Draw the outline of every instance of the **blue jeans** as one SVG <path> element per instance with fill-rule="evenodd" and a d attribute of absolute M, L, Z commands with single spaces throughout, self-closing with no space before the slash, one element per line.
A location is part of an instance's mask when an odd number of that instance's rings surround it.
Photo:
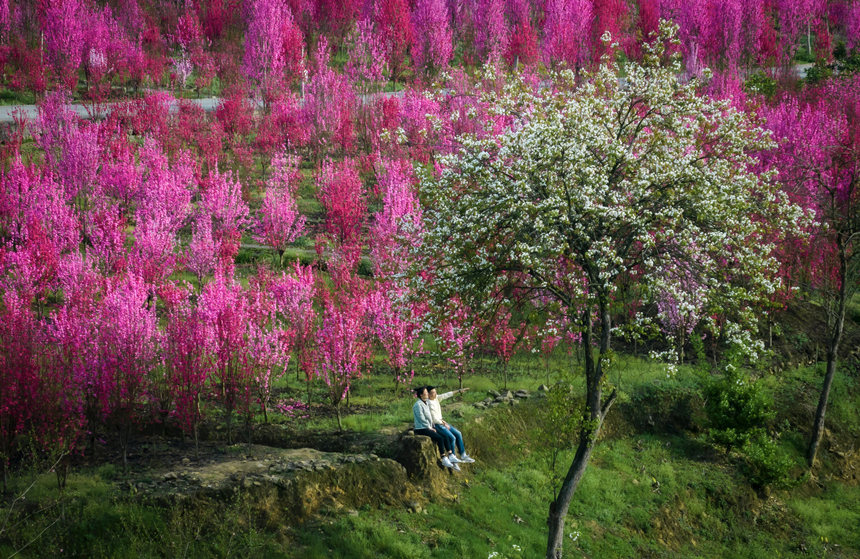
<path fill-rule="evenodd" d="M 436 426 L 437 430 L 433 431 L 429 429 L 415 429 L 414 431 L 415 435 L 421 435 L 429 437 L 437 446 L 441 456 L 444 458 L 453 447 L 447 436 L 439 431 L 438 426 Z"/>
<path fill-rule="evenodd" d="M 448 447 L 453 449 L 455 444 L 458 451 L 461 456 L 465 453 L 463 438 L 461 432 L 452 426 L 445 427 L 441 424 L 435 424 L 434 426 L 439 434 L 448 439 Z"/>

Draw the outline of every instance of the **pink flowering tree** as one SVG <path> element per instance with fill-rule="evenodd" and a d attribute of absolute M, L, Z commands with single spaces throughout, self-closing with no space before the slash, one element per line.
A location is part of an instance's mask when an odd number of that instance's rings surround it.
<path fill-rule="evenodd" d="M 591 26 L 594 16 L 592 4 L 587 0 L 548 0 L 546 5 L 543 31 L 544 37 L 542 44 L 542 58 L 545 65 L 554 68 L 563 62 L 568 68 L 576 69 L 582 66 L 587 60 L 589 49 L 591 45 Z"/>
<path fill-rule="evenodd" d="M 253 0 L 250 4 L 248 29 L 245 36 L 245 49 L 242 67 L 244 77 L 260 95 L 265 105 L 276 91 L 286 86 L 303 72 L 303 49 L 304 45 L 302 33 L 294 21 L 289 7 L 281 0 Z"/>
<path fill-rule="evenodd" d="M 373 85 L 383 80 L 383 71 L 385 63 L 385 47 L 382 37 L 375 31 L 371 21 L 363 19 L 358 21 L 349 39 L 350 44 L 349 55 L 344 71 L 351 83 L 364 83 L 361 93 L 366 94 L 373 90 Z"/>
<path fill-rule="evenodd" d="M 704 306 L 706 299 L 706 289 L 700 285 L 692 268 L 695 264 L 679 263 L 670 268 L 674 271 L 665 277 L 657 298 L 657 315 L 661 328 L 666 336 L 674 343 L 677 363 L 683 363 L 685 346 L 690 335 L 703 316 Z"/>
<path fill-rule="evenodd" d="M 96 179 L 100 160 L 99 125 L 82 120 L 67 106 L 68 98 L 64 93 L 55 93 L 47 96 L 40 105 L 35 136 L 39 145 L 45 153 L 46 167 L 55 173 L 58 182 L 62 185 L 69 203 L 74 204 L 80 213 L 86 212 L 89 197 L 96 185 Z"/>
<path fill-rule="evenodd" d="M 108 275 L 113 272 L 118 272 L 126 265 L 127 251 L 125 246 L 126 236 L 125 230 L 127 223 L 125 216 L 119 207 L 103 202 L 89 213 L 87 229 L 88 237 L 93 254 L 101 263 L 103 274 Z"/>
<path fill-rule="evenodd" d="M 500 305 L 494 316 L 488 320 L 487 329 L 484 335 L 486 341 L 492 350 L 502 367 L 502 373 L 505 390 L 507 388 L 508 374 L 510 362 L 517 348 L 525 338 L 528 325 L 527 321 L 514 321 L 510 308 L 506 305 Z"/>
<path fill-rule="evenodd" d="M 451 367 L 456 374 L 458 379 L 459 388 L 462 388 L 462 380 L 473 358 L 479 333 L 478 322 L 469 307 L 465 305 L 460 298 L 454 296 L 435 311 L 432 316 L 436 319 L 434 334 L 437 340 L 439 353 Z"/>
<path fill-rule="evenodd" d="M 198 210 L 200 219 L 210 218 L 212 236 L 218 244 L 218 269 L 232 276 L 235 256 L 238 252 L 242 232 L 250 223 L 250 210 L 242 195 L 242 183 L 229 172 L 224 173 L 212 172 L 201 188 L 202 192 Z"/>
<path fill-rule="evenodd" d="M 21 435 L 28 431 L 37 417 L 40 394 L 38 394 L 39 374 L 37 362 L 37 342 L 36 337 L 38 330 L 36 319 L 27 300 L 22 299 L 19 293 L 11 290 L 4 292 L 0 306 L 0 369 L 0 381 L 4 387 L 0 395 L 0 465 L 3 475 L 3 488 L 6 489 L 9 463 L 16 449 L 15 445 Z"/>
<path fill-rule="evenodd" d="M 151 285 L 157 285 L 166 280 L 176 269 L 178 262 L 178 240 L 169 220 L 163 217 L 143 218 L 139 216 L 136 223 L 134 244 L 129 253 L 128 263 L 129 269 L 137 274 Z"/>
<path fill-rule="evenodd" d="M 341 403 L 347 396 L 352 382 L 361 375 L 363 365 L 366 361 L 370 350 L 367 340 L 365 321 L 366 307 L 365 296 L 359 291 L 348 294 L 342 293 L 336 301 L 334 297 L 326 297 L 323 306 L 322 322 L 317 334 L 318 353 L 317 374 L 323 381 L 328 389 L 329 402 L 334 408 L 337 416 L 338 428 L 342 431 L 341 410 Z"/>
<path fill-rule="evenodd" d="M 503 0 L 480 0 L 476 2 L 475 47 L 479 55 L 489 65 L 495 65 L 499 63 L 503 55 L 507 52 L 511 38 L 511 32 L 509 24 L 505 16 L 507 2 Z"/>
<path fill-rule="evenodd" d="M 162 282 L 175 271 L 178 261 L 178 232 L 184 225 L 191 211 L 192 188 L 195 183 L 193 161 L 183 154 L 171 164 L 161 147 L 153 140 L 147 140 L 139 152 L 142 171 L 142 185 L 146 185 L 139 194 L 135 217 L 135 243 L 129 254 L 129 268 L 134 271 L 148 283 L 156 285 Z"/>
<path fill-rule="evenodd" d="M 323 37 L 318 41 L 314 69 L 305 89 L 304 106 L 305 122 L 313 131 L 313 151 L 316 156 L 328 152 L 330 144 L 339 147 L 342 153 L 353 148 L 354 137 L 353 114 L 357 102 L 351 84 L 344 75 L 337 72 L 330 67 L 331 54 L 327 40 Z"/>
<path fill-rule="evenodd" d="M 412 10 L 413 40 L 411 53 L 416 69 L 420 69 L 426 74 L 431 75 L 447 67 L 453 56 L 453 36 L 450 24 L 450 17 L 447 3 L 443 0 L 417 0 Z"/>
<path fill-rule="evenodd" d="M 273 160 L 262 204 L 257 215 L 257 240 L 273 248 L 278 257 L 278 265 L 282 264 L 284 252 L 289 244 L 293 242 L 304 233 L 305 217 L 299 214 L 296 202 L 297 189 L 301 179 L 298 158 L 281 152 Z"/>
<path fill-rule="evenodd" d="M 206 214 L 198 214 L 192 223 L 191 232 L 191 238 L 186 248 L 184 259 L 185 268 L 197 277 L 198 289 L 202 289 L 203 279 L 220 269 L 220 244 L 213 235 L 211 217 Z"/>
<path fill-rule="evenodd" d="M 248 344 L 247 332 L 250 321 L 250 309 L 242 286 L 230 277 L 220 273 L 214 280 L 204 286 L 198 302 L 200 317 L 204 325 L 204 338 L 207 350 L 212 356 L 214 363 L 210 375 L 216 398 L 224 407 L 228 442 L 233 441 L 233 414 L 237 412 L 246 414 L 250 411 L 251 393 L 251 381 L 254 371 Z"/>
<path fill-rule="evenodd" d="M 505 60 L 508 65 L 515 68 L 520 64 L 528 66 L 532 65 L 539 58 L 538 41 L 536 30 L 529 19 L 523 19 L 513 27 L 507 49 L 504 54 Z"/>
<path fill-rule="evenodd" d="M 390 283 L 378 282 L 369 296 L 367 303 L 373 334 L 384 350 L 396 386 L 411 383 L 414 373 L 410 363 L 421 346 L 418 346 L 420 331 L 422 325 L 416 312 L 416 306 L 409 300 L 408 291 Z"/>
<path fill-rule="evenodd" d="M 40 20 L 45 53 L 63 87 L 68 91 L 75 91 L 77 84 L 77 72 L 81 64 L 87 31 L 84 25 L 88 18 L 87 6 L 81 0 L 48 0 L 44 6 L 44 10 L 40 12 Z"/>
<path fill-rule="evenodd" d="M 142 185 L 146 186 L 139 192 L 136 214 L 142 220 L 152 219 L 163 221 L 172 232 L 178 231 L 185 223 L 191 212 L 192 196 L 196 185 L 195 174 L 195 163 L 188 155 L 182 154 L 172 162 L 159 144 L 153 140 L 146 140 L 138 154 L 142 171 Z"/>
<path fill-rule="evenodd" d="M 97 377 L 99 385 L 99 397 L 104 421 L 118 431 L 123 455 L 123 464 L 127 469 L 127 452 L 129 439 L 148 388 L 148 374 L 158 361 L 157 347 L 160 338 L 154 304 L 147 284 L 139 277 L 131 275 L 116 278 L 99 306 L 97 322 Z"/>
<path fill-rule="evenodd" d="M 386 161 L 381 167 L 379 187 L 383 202 L 383 210 L 376 215 L 370 230 L 370 257 L 373 265 L 376 282 L 368 301 L 370 317 L 375 336 L 386 352 L 389 364 L 393 371 L 395 383 L 409 383 L 414 375 L 414 371 L 407 369 L 415 351 L 421 325 L 419 306 L 410 297 L 411 290 L 406 279 L 411 262 L 411 252 L 419 246 L 423 229 L 420 206 L 415 186 L 416 181 L 410 163 L 404 160 Z"/>
<path fill-rule="evenodd" d="M 375 25 L 375 32 L 379 37 L 382 44 L 385 61 L 391 80 L 396 82 L 405 68 L 407 49 L 412 42 L 413 29 L 409 9 L 409 2 L 405 0 L 374 0 L 372 4 L 372 11 L 370 16 Z"/>
<path fill-rule="evenodd" d="M 286 320 L 292 333 L 292 348 L 296 357 L 297 369 L 297 378 L 300 371 L 304 373 L 308 392 L 308 403 L 310 403 L 311 383 L 316 372 L 316 348 L 317 312 L 314 307 L 314 302 L 317 296 L 316 278 L 313 268 L 295 262 L 292 275 L 281 274 L 282 276 L 274 279 L 270 288 L 273 294 L 276 308 Z"/>
<path fill-rule="evenodd" d="M 96 430 L 102 425 L 105 414 L 105 388 L 99 364 L 99 341 L 97 333 L 102 295 L 105 290 L 106 279 L 98 273 L 93 261 L 78 254 L 71 254 L 63 260 L 58 270 L 58 281 L 64 294 L 64 304 L 51 313 L 45 333 L 51 349 L 50 366 L 63 378 L 70 379 L 71 388 L 66 391 L 67 401 L 76 401 L 74 416 L 81 428 L 89 433 L 88 448 L 95 455 Z"/>
<path fill-rule="evenodd" d="M 343 274 L 348 274 L 357 264 L 360 256 L 362 231 L 366 218 L 367 203 L 363 185 L 361 181 L 354 161 L 349 158 L 339 162 L 327 161 L 320 170 L 318 196 L 326 213 L 323 240 L 328 249 L 327 259 L 332 275 L 336 283 Z"/>
<path fill-rule="evenodd" d="M 814 465 L 823 430 L 830 389 L 837 367 L 840 345 L 842 340 L 847 303 L 860 286 L 860 211 L 860 188 L 857 178 L 860 167 L 860 84 L 854 77 L 843 81 L 834 81 L 821 88 L 810 101 L 802 103 L 789 98 L 780 105 L 764 112 L 768 125 L 782 143 L 771 159 L 772 167 L 778 169 L 791 197 L 813 213 L 819 226 L 811 230 L 812 286 L 822 298 L 826 312 L 828 341 L 824 382 L 815 416 L 807 454 L 808 466 Z"/>
<path fill-rule="evenodd" d="M 420 244 L 423 232 L 422 215 L 417 193 L 416 180 L 410 161 L 402 160 L 387 160 L 380 166 L 378 187 L 382 198 L 382 211 L 376 214 L 370 229 L 370 257 L 374 267 L 375 278 L 387 280 L 402 278 L 408 270 L 411 262 L 410 251 L 416 249 Z"/>
<path fill-rule="evenodd" d="M 166 307 L 166 320 L 162 342 L 165 380 L 172 397 L 173 405 L 172 413 L 184 434 L 189 434 L 193 437 L 196 452 L 199 446 L 198 428 L 203 418 L 202 401 L 205 393 L 208 377 L 213 365 L 212 356 L 208 352 L 204 325 L 200 312 L 192 305 L 189 297 L 190 289 L 180 285 L 171 285 L 160 291 Z"/>
<path fill-rule="evenodd" d="M 248 326 L 248 346 L 253 369 L 252 383 L 257 401 L 264 418 L 264 422 L 268 423 L 268 411 L 271 405 L 272 382 L 284 376 L 289 365 L 293 334 L 293 330 L 289 328 L 283 309 L 279 308 L 278 299 L 272 289 L 273 277 L 265 273 L 251 278 L 251 287 L 248 292 L 250 316 L 250 322 Z"/>

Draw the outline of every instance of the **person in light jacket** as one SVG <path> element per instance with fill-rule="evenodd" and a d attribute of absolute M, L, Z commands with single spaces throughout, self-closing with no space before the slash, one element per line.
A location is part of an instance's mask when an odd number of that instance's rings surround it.
<path fill-rule="evenodd" d="M 427 403 L 428 399 L 428 392 L 427 387 L 422 386 L 415 389 L 417 400 L 413 406 L 414 428 L 415 435 L 422 435 L 430 437 L 437 446 L 442 457 L 441 462 L 443 466 L 460 471 L 459 465 L 451 462 L 448 456 L 451 452 L 451 448 L 448 447 L 448 441 L 447 437 L 443 437 L 434 427 L 430 410 Z"/>
<path fill-rule="evenodd" d="M 457 393 L 462 393 L 468 390 L 468 388 L 448 392 L 438 395 L 435 387 L 427 386 L 428 394 L 427 404 L 429 408 L 434 427 L 441 435 L 447 439 L 447 446 L 451 451 L 448 456 L 449 460 L 456 465 L 458 462 L 471 463 L 476 461 L 466 453 L 463 438 L 461 432 L 443 420 L 442 415 L 440 401 L 449 398 Z M 460 455 L 459 459 L 453 451 L 455 446 Z"/>

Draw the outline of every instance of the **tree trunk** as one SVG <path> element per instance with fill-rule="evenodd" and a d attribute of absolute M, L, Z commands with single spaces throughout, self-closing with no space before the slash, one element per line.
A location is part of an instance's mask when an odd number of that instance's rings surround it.
<path fill-rule="evenodd" d="M 232 445 L 232 407 L 228 407 L 225 411 L 226 415 L 226 427 L 227 443 Z"/>
<path fill-rule="evenodd" d="M 828 342 L 825 378 L 815 415 L 813 427 L 807 453 L 807 464 L 809 468 L 813 467 L 824 430 L 824 423 L 829 394 L 838 361 L 838 351 L 844 328 L 844 320 L 846 311 L 848 295 L 848 264 L 844 246 L 839 242 L 840 274 L 841 283 L 838 295 L 836 314 L 832 323 L 832 331 Z"/>
<path fill-rule="evenodd" d="M 595 363 L 592 347 L 592 322 L 589 308 L 583 312 L 582 319 L 584 327 L 582 342 L 584 348 L 586 375 L 586 407 L 584 411 L 583 424 L 576 453 L 556 499 L 550 504 L 548 522 L 547 559 L 561 559 L 564 533 L 564 522 L 574 493 L 584 473 L 606 414 L 616 398 L 617 393 L 614 389 L 604 403 L 602 396 L 602 382 L 604 375 L 602 360 L 610 348 L 611 321 L 607 305 L 601 302 L 600 306 L 601 324 L 601 333 L 599 345 L 599 356 Z"/>
<path fill-rule="evenodd" d="M 558 496 L 550 505 L 549 510 L 548 524 L 549 528 L 546 559 L 561 559 L 564 533 L 564 523 L 572 497 L 584 473 L 594 445 L 594 437 L 583 433 L 573 461 L 565 478 Z"/>
<path fill-rule="evenodd" d="M 199 459 L 199 421 L 195 420 L 193 424 L 193 431 L 195 450 L 195 459 Z"/>

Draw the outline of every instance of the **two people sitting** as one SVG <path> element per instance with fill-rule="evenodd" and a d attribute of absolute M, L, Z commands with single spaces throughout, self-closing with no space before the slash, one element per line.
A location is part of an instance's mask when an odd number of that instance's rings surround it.
<path fill-rule="evenodd" d="M 469 389 L 462 389 L 438 395 L 434 386 L 423 386 L 415 389 L 417 400 L 413 406 L 414 426 L 414 434 L 429 436 L 436 445 L 442 457 L 441 462 L 443 466 L 460 471 L 459 463 L 471 463 L 475 460 L 467 454 L 461 432 L 443 420 L 439 401 L 449 398 L 455 394 L 464 392 Z M 459 458 L 454 450 L 460 454 Z"/>

